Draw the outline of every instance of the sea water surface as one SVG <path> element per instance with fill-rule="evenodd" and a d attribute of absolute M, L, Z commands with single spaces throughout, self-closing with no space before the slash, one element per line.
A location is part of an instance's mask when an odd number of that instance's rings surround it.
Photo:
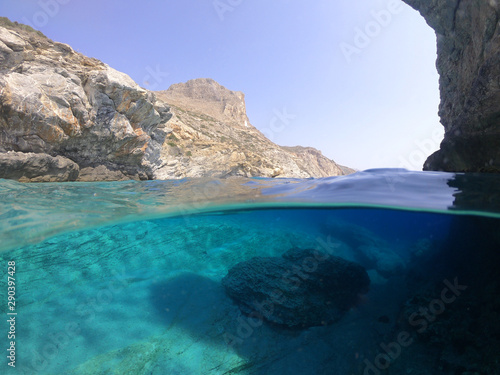
<path fill-rule="evenodd" d="M 24 184 L 0 179 L 0 280 L 2 324 L 0 346 L 4 353 L 0 373 L 20 374 L 272 374 L 460 374 L 500 374 L 500 176 L 492 175 L 387 170 L 360 171 L 354 175 L 319 179 L 259 179 L 231 178 L 223 180 L 195 179 L 137 182 Z M 311 249 L 364 266 L 371 280 L 370 289 L 335 323 L 293 330 L 245 315 L 227 294 L 220 282 L 232 267 L 255 257 L 279 257 L 290 249 Z M 307 270 L 294 271 L 299 282 L 307 282 Z"/>

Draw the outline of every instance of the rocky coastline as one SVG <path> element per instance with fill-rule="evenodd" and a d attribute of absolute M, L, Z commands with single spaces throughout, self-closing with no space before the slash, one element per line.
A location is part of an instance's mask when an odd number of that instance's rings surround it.
<path fill-rule="evenodd" d="M 142 88 L 129 77 L 96 59 L 87 57 L 73 50 L 70 46 L 50 40 L 41 33 L 23 25 L 0 18 L 0 177 L 26 182 L 71 181 L 90 181 L 171 179 L 191 177 L 294 177 L 301 178 L 334 176 L 355 172 L 348 168 L 340 166 L 313 148 L 286 148 L 274 144 L 252 125 L 247 117 L 243 93 L 231 91 L 210 79 L 198 79 L 175 85 L 163 92 L 153 92 Z"/>

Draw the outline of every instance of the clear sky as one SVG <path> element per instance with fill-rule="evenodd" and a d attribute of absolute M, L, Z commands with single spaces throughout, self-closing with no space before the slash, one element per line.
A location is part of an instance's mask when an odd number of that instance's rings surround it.
<path fill-rule="evenodd" d="M 299 145 L 315 147 L 337 162 L 358 169 L 397 167 L 420 170 L 426 156 L 438 148 L 444 132 L 437 116 L 439 102 L 438 77 L 435 67 L 436 53 L 435 35 L 418 13 L 399 0 L 317 0 L 309 2 L 294 0 L 59 0 L 2 0 L 0 15 L 33 26 L 52 39 L 69 44 L 77 51 L 100 60 L 129 75 L 142 86 L 154 90 L 167 89 L 171 84 L 203 77 L 213 78 L 228 89 L 245 92 L 249 121 L 277 144 L 290 146 Z"/>

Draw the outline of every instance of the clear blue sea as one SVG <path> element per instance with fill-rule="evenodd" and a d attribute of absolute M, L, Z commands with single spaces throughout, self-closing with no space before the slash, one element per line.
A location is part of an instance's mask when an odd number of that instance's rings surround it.
<path fill-rule="evenodd" d="M 258 179 L 232 178 L 224 180 L 194 179 L 167 181 L 23 184 L 0 179 L 0 288 L 2 321 L 0 332 L 0 346 L 4 354 L 0 364 L 0 374 L 43 374 L 254 375 L 356 375 L 401 374 L 500 375 L 500 176 L 379 169 L 323 179 Z M 279 257 L 291 249 L 311 249 L 355 263 L 366 270 L 371 284 L 335 323 L 293 329 L 247 315 L 227 293 L 221 282 L 231 268 L 256 257 Z M 303 270 L 292 270 L 299 282 L 308 282 Z M 15 272 L 7 267 L 15 261 Z"/>

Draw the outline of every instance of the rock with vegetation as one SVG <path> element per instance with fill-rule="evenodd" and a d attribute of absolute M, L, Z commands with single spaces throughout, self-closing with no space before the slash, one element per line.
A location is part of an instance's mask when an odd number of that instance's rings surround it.
<path fill-rule="evenodd" d="M 430 156 L 425 164 L 424 170 L 500 172 L 500 63 L 500 30 L 499 26 L 500 12 L 500 1 L 494 0 L 403 0 L 420 12 L 427 22 L 435 31 L 437 36 L 437 67 L 440 77 L 441 102 L 439 112 L 446 133 L 440 150 Z"/>
<path fill-rule="evenodd" d="M 351 308 L 358 302 L 359 295 L 368 292 L 370 280 L 364 268 L 355 263 L 311 249 L 292 249 L 283 254 L 282 257 L 255 257 L 247 261 L 236 264 L 223 279 L 222 283 L 227 293 L 238 305 L 241 311 L 257 319 L 264 319 L 274 324 L 290 328 L 299 329 L 315 326 L 329 325 L 337 321 Z"/>

